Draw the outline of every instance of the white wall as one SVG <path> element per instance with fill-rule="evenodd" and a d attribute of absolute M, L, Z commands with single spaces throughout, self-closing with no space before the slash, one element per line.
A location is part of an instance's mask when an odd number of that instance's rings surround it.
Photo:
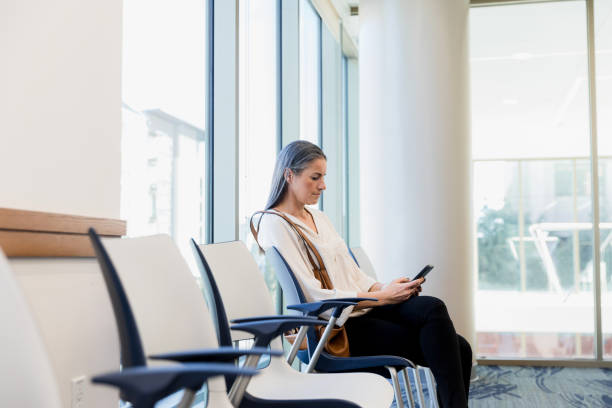
<path fill-rule="evenodd" d="M 68 0 L 2 0 L 0 7 L 0 207 L 6 207 L 102 217 L 119 218 L 120 198 L 121 63 L 122 2 L 118 0 L 92 1 Z M 11 263 L 41 330 L 59 384 L 63 406 L 71 406 L 71 377 L 118 368 L 118 342 L 110 308 L 95 260 L 75 259 L 44 260 L 18 259 Z M 117 393 L 110 388 L 92 387 L 87 379 L 84 402 L 87 407 L 117 406 Z M 96 353 L 86 358 L 87 345 L 93 345 Z"/>
<path fill-rule="evenodd" d="M 74 0 L 3 0 L 0 4 L 0 120 L 2 125 L 0 136 L 0 207 L 6 207 L 115 218 L 119 218 L 120 170 L 121 30 L 122 1 L 116 0 L 94 2 Z"/>
<path fill-rule="evenodd" d="M 402 276 L 414 276 L 426 263 L 436 266 L 423 287 L 423 294 L 437 296 L 445 301 L 458 332 L 471 341 L 474 335 L 472 249 L 470 213 L 471 185 L 468 67 L 468 15 L 469 5 L 467 0 L 362 0 L 360 7 L 359 75 L 360 103 L 360 152 L 361 244 L 370 256 L 378 274 L 388 280 Z"/>

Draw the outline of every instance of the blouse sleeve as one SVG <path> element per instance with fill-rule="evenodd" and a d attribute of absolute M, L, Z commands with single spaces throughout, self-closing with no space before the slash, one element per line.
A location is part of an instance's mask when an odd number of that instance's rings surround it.
<path fill-rule="evenodd" d="M 360 288 L 361 288 L 362 292 L 368 292 L 371 287 L 378 281 L 371 277 L 366 274 L 355 264 L 355 266 L 353 269 L 353 275 L 355 280 Z M 348 256 L 350 257 L 350 252 Z"/>
<path fill-rule="evenodd" d="M 343 249 L 345 252 L 344 256 L 348 262 L 347 262 L 350 267 L 350 273 L 353 280 L 361 290 L 363 292 L 368 292 L 369 290 L 377 281 L 362 271 L 361 269 L 351 255 L 345 241 L 342 238 L 337 232 L 328 216 L 324 213 L 320 211 L 316 210 L 325 221 L 328 225 L 332 231 L 334 231 L 336 238 L 344 244 L 344 248 Z"/>
<path fill-rule="evenodd" d="M 320 281 L 315 278 L 310 262 L 307 257 L 305 245 L 299 238 L 297 234 L 287 222 L 278 216 L 270 214 L 264 214 L 260 224 L 259 242 L 265 252 L 273 246 L 277 248 L 284 258 L 297 278 L 306 297 L 309 302 L 329 299 L 349 297 L 356 297 L 357 293 L 353 291 L 347 291 L 336 289 L 323 289 Z M 342 326 L 352 311 L 353 307 L 347 307 L 337 321 L 337 325 Z M 326 312 L 322 316 L 329 318 L 331 312 Z"/>

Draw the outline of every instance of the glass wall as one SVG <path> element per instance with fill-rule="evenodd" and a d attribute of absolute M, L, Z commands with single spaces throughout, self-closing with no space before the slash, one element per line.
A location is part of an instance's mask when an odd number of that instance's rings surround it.
<path fill-rule="evenodd" d="M 239 238 L 245 243 L 257 260 L 262 270 L 268 269 L 265 265 L 265 258 L 261 256 L 249 228 L 249 218 L 255 211 L 264 209 L 267 201 L 274 166 L 279 145 L 278 128 L 277 73 L 277 0 L 248 0 L 239 2 L 239 162 Z M 271 289 L 277 285 L 273 275 L 270 270 L 265 276 Z"/>
<path fill-rule="evenodd" d="M 123 27 L 122 106 L 123 122 L 122 141 L 121 217 L 127 221 L 129 236 L 167 233 L 172 236 L 188 260 L 193 259 L 187 241 L 192 237 L 203 242 L 205 221 L 205 150 L 206 130 L 205 126 L 207 85 L 206 78 L 206 0 L 190 0 L 178 3 L 153 2 L 141 0 L 127 0 L 123 3 L 124 9 Z"/>
<path fill-rule="evenodd" d="M 300 106 L 300 139 L 309 141 L 316 144 L 320 144 L 321 123 L 321 19 L 309 0 L 300 0 L 299 9 L 299 74 Z"/>
<path fill-rule="evenodd" d="M 329 158 L 327 204 L 325 210 L 341 234 L 347 235 L 349 203 L 358 198 L 357 187 L 348 191 L 348 182 L 358 183 L 358 178 L 349 177 L 347 157 L 357 153 L 357 59 L 344 60 L 339 33 L 332 32 L 329 27 L 340 22 L 324 22 L 309 0 L 280 3 L 276 0 L 245 0 L 234 4 L 218 2 L 213 36 L 208 39 L 207 0 L 189 0 L 173 6 L 139 0 L 127 0 L 124 4 L 122 182 L 121 217 L 128 221 L 128 236 L 168 233 L 174 238 L 193 270 L 197 273 L 188 243 L 190 237 L 204 243 L 207 238 L 205 227 L 210 227 L 210 240 L 242 239 L 253 253 L 273 290 L 276 285 L 256 247 L 248 227 L 248 220 L 252 213 L 265 207 L 276 157 L 282 140 L 304 139 L 322 145 Z M 210 117 L 214 126 L 214 144 L 207 125 L 209 79 L 214 101 L 231 101 L 214 108 Z M 289 134 L 281 136 L 281 112 L 293 112 Z M 208 40 L 214 40 L 214 74 L 209 76 Z M 358 211 L 352 211 L 352 225 L 358 225 Z M 213 218 L 205 220 L 208 203 L 216 203 L 208 209 Z M 278 28 L 282 10 L 284 31 Z M 358 165 L 356 155 L 351 162 L 354 170 Z M 282 55 L 288 58 L 281 65 L 277 58 Z M 230 33 L 238 33 L 238 42 L 234 42 Z M 237 44 L 237 53 L 226 51 Z M 211 164 L 212 172 L 207 174 L 207 164 Z M 358 226 L 352 230 L 358 238 Z"/>
<path fill-rule="evenodd" d="M 603 340 L 603 356 L 607 359 L 612 359 L 612 0 L 594 0 L 595 26 L 596 73 L 597 102 L 599 177 L 600 233 L 600 256 L 601 274 L 600 278 L 602 299 L 601 307 Z"/>
<path fill-rule="evenodd" d="M 345 236 L 344 191 L 345 187 L 344 178 L 345 145 L 343 135 L 342 98 L 342 50 L 339 42 L 340 32 L 335 32 L 326 24 L 321 24 L 321 45 L 320 49 L 321 57 L 321 114 L 322 134 L 321 145 L 327 157 L 327 174 L 325 178 L 327 189 L 323 194 L 320 202 L 321 206 L 340 235 Z"/>
<path fill-rule="evenodd" d="M 590 147 L 587 68 L 586 11 L 583 1 L 473 8 L 470 15 L 474 178 L 474 212 L 476 220 L 477 274 L 476 316 L 477 354 L 481 356 L 555 358 L 594 357 L 593 236 L 593 208 L 591 194 Z"/>

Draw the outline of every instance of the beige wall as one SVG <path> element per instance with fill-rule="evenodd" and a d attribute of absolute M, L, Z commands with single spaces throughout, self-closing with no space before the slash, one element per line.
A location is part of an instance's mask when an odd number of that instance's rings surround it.
<path fill-rule="evenodd" d="M 92 1 L 70 0 L 3 0 L 0 4 L 0 206 L 101 217 L 118 218 L 120 205 L 121 63 L 122 2 L 118 0 Z M 118 368 L 118 342 L 110 307 L 95 260 L 77 259 L 13 259 L 11 263 L 39 325 L 59 384 L 63 405 L 70 408 L 72 399 L 71 378 Z M 116 406 L 117 394 L 109 388 L 93 387 L 87 383 L 83 403 L 88 407 Z"/>
<path fill-rule="evenodd" d="M 8 207 L 106 217 L 119 217 L 120 167 L 121 33 L 121 1 L 37 0 L 5 0 L 0 3 L 0 122 L 0 207 Z"/>

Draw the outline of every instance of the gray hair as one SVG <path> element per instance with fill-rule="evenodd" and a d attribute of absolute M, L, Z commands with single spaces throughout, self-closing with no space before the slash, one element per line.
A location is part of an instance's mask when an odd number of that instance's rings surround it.
<path fill-rule="evenodd" d="M 283 199 L 287 189 L 287 182 L 285 176 L 287 168 L 297 175 L 300 173 L 313 161 L 320 158 L 327 159 L 322 150 L 316 145 L 307 141 L 299 140 L 291 143 L 284 147 L 278 155 L 273 175 L 270 192 L 265 209 L 267 210 L 276 206 Z"/>

